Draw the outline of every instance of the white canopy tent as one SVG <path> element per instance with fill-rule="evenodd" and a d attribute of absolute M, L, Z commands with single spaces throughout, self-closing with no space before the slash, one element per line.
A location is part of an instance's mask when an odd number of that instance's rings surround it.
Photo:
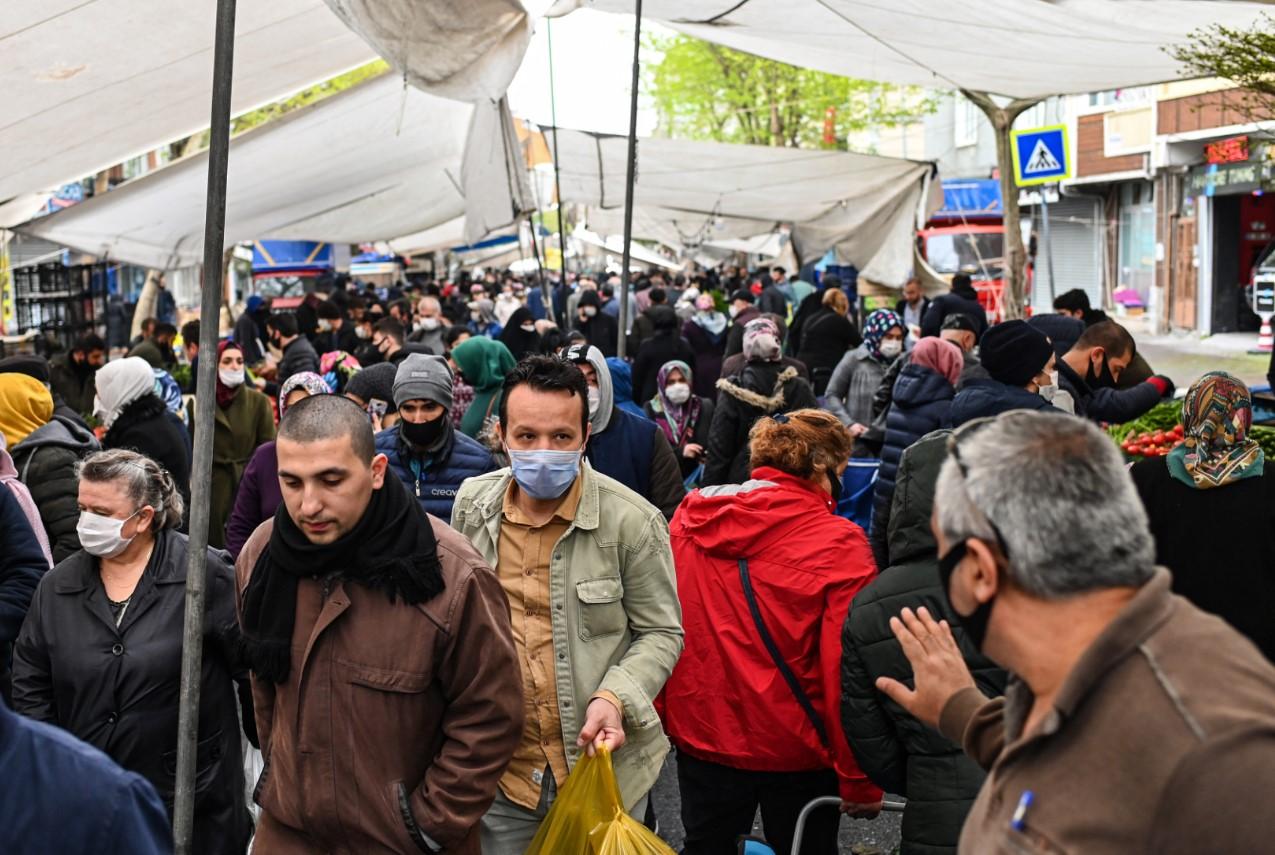
<path fill-rule="evenodd" d="M 1155 83 L 1183 76 L 1180 67 L 1162 48 L 1185 41 L 1191 31 L 1216 23 L 1246 29 L 1269 4 L 1228 0 L 943 0 L 747 0 L 643 0 L 643 16 L 695 37 L 786 63 L 857 78 L 935 88 L 962 89 L 1036 100 L 1050 95 L 1099 91 Z M 559 0 L 549 14 L 563 14 L 578 8 L 633 14 L 633 0 Z"/>
<path fill-rule="evenodd" d="M 411 234 L 466 216 L 491 227 L 511 222 L 517 188 L 507 184 L 498 104 L 471 105 L 426 94 L 412 87 L 404 91 L 401 80 L 388 74 L 233 139 L 230 152 L 225 244 L 260 238 L 300 239 L 355 243 Z M 26 224 L 21 231 L 101 256 L 167 269 L 200 263 L 202 255 L 207 152 L 181 160 L 76 206 Z M 476 183 L 465 193 L 467 179 Z"/>
<path fill-rule="evenodd" d="M 645 212 L 648 225 L 636 227 L 633 234 L 672 243 L 669 230 L 683 234 L 691 226 L 712 236 L 718 218 L 733 231 L 720 237 L 748 237 L 769 232 L 778 222 L 793 223 L 793 239 L 802 257 L 813 257 L 833 248 L 843 262 L 855 264 L 865 277 L 882 284 L 901 286 L 912 265 L 912 233 L 926 187 L 931 190 L 924 204 L 934 210 L 942 203 L 936 182 L 928 182 L 934 167 L 929 163 L 835 151 L 752 146 L 652 138 L 639 140 L 634 210 Z M 563 201 L 619 211 L 625 198 L 625 138 L 559 130 L 559 151 Z M 594 212 L 589 218 L 593 230 L 610 232 Z"/>

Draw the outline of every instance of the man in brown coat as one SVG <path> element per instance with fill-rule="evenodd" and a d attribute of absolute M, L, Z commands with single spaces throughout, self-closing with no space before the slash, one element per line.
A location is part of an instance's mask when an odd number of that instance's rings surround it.
<path fill-rule="evenodd" d="M 248 540 L 235 565 L 245 651 L 251 665 L 255 716 L 266 765 L 254 796 L 263 809 L 254 848 L 256 853 L 479 853 L 477 823 L 491 803 L 523 729 L 521 674 L 514 650 L 507 600 L 493 572 L 468 542 L 442 522 L 428 518 L 396 477 L 386 477 L 387 458 L 374 454 L 373 434 L 364 411 L 339 396 L 315 396 L 290 407 L 280 426 L 277 449 L 283 504 Z"/>
<path fill-rule="evenodd" d="M 936 623 L 925 609 L 906 609 L 890 623 L 914 669 L 915 690 L 882 676 L 876 687 L 917 717 L 960 744 L 989 774 L 964 825 L 959 850 L 971 853 L 1245 853 L 1270 851 L 1275 825 L 1270 799 L 1275 789 L 1275 669 L 1240 633 L 1171 592 L 1169 571 L 1153 566 L 1154 551 L 1145 513 L 1112 441 L 1088 420 L 1029 411 L 1016 411 L 974 422 L 954 433 L 936 491 L 933 525 L 938 542 L 940 578 L 970 640 L 1013 675 L 1004 697 L 989 702 L 975 687 L 946 622 Z M 1225 567 L 1218 567 L 1218 584 L 1225 585 Z"/>

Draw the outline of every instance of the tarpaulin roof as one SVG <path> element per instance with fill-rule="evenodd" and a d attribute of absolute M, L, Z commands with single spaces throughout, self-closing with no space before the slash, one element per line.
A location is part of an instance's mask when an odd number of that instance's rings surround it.
<path fill-rule="evenodd" d="M 511 222 L 513 208 L 504 163 L 498 103 L 472 105 L 429 95 L 388 74 L 341 93 L 235 138 L 230 146 L 225 245 L 257 238 L 289 238 L 350 243 L 372 241 L 427 229 L 465 214 L 488 225 Z M 97 255 L 160 268 L 176 268 L 202 261 L 207 161 L 206 151 L 174 163 L 81 204 L 27 224 L 19 230 Z M 500 180 L 467 194 L 465 172 L 483 176 L 478 164 L 489 164 Z"/>
<path fill-rule="evenodd" d="M 1124 88 L 1181 78 L 1183 70 L 1162 48 L 1185 41 L 1191 31 L 1215 23 L 1244 29 L 1256 22 L 1267 3 L 1223 0 L 889 0 L 643 0 L 643 16 L 699 38 L 786 63 L 862 79 L 939 88 L 955 88 L 1026 98 Z M 632 14 L 634 0 L 559 0 L 549 14 L 563 14 L 579 7 Z"/>
<path fill-rule="evenodd" d="M 843 261 L 855 264 L 865 276 L 883 284 L 902 285 L 911 267 L 911 238 L 924 184 L 934 168 L 930 163 L 843 152 L 650 138 L 639 140 L 635 204 L 648 214 L 659 209 L 692 221 L 699 217 L 754 221 L 759 226 L 748 233 L 720 236 L 735 237 L 768 232 L 776 222 L 793 223 L 793 240 L 803 255 L 821 254 L 831 247 Z M 626 138 L 559 130 L 559 152 L 563 200 L 605 209 L 624 206 Z M 926 208 L 936 208 L 942 202 L 936 182 Z"/>

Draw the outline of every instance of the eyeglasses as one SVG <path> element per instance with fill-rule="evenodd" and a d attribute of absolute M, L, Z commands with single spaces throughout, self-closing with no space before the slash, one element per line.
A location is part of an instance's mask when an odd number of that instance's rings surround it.
<path fill-rule="evenodd" d="M 946 445 L 948 453 L 956 464 L 963 480 L 968 484 L 969 476 L 968 466 L 960 454 L 960 444 L 972 436 L 996 421 L 992 416 L 973 420 L 960 426 L 949 435 Z M 991 529 L 1003 556 L 1008 560 L 1010 554 L 1007 543 L 995 521 L 984 511 L 976 505 L 965 489 L 971 505 L 980 513 Z"/>

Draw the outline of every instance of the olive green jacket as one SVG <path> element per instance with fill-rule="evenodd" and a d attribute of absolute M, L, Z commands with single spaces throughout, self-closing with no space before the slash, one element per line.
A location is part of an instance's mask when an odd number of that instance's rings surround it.
<path fill-rule="evenodd" d="M 631 809 L 654 785 L 669 746 L 653 703 L 670 674 L 682 649 L 683 633 L 667 524 L 659 510 L 620 483 L 597 472 L 585 461 L 582 465 L 582 492 L 575 519 L 555 547 L 550 568 L 551 619 L 562 736 L 570 767 L 581 757 L 575 744 L 589 699 L 598 691 L 611 691 L 622 701 L 626 742 L 612 758 L 625 807 Z M 503 500 L 512 477 L 509 468 L 468 479 L 457 493 L 451 522 L 497 571 Z"/>

